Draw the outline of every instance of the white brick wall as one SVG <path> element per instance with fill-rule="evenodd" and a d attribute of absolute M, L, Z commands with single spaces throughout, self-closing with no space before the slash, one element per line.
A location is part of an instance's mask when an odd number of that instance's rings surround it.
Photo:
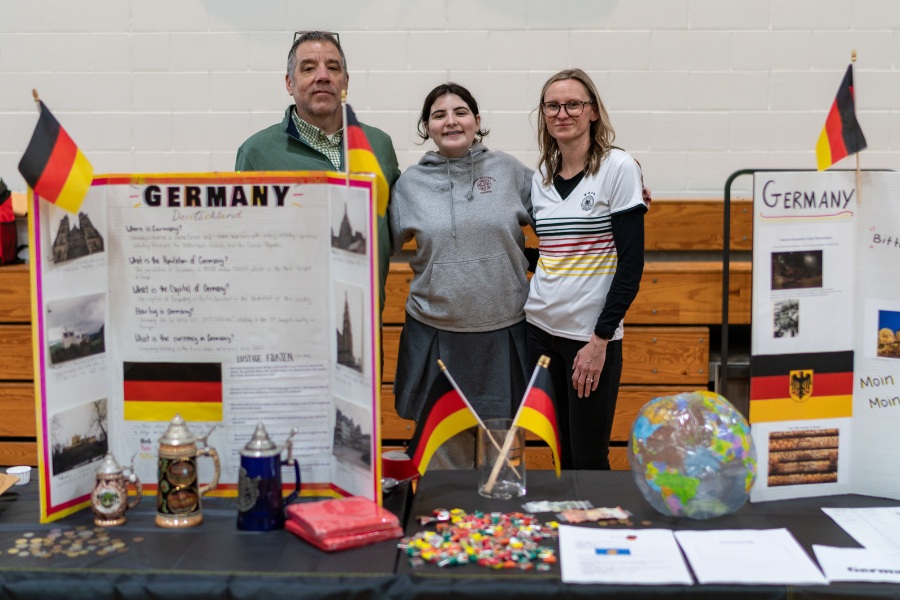
<path fill-rule="evenodd" d="M 470 88 L 479 101 L 491 148 L 506 150 L 533 166 L 536 160 L 534 109 L 542 83 L 557 69 L 580 65 L 594 77 L 617 129 L 617 141 L 642 161 L 647 182 L 658 196 L 721 196 L 727 175 L 741 168 L 813 168 L 813 147 L 853 47 L 859 52 L 856 81 L 859 117 L 871 148 L 861 156 L 863 167 L 900 169 L 900 2 L 885 0 L 341 0 L 318 2 L 305 0 L 142 0 L 3 0 L 0 27 L 0 175 L 16 191 L 26 188 L 16 168 L 37 118 L 30 92 L 35 87 L 99 172 L 152 172 L 232 169 L 236 147 L 252 133 L 279 120 L 290 99 L 283 87 L 286 56 L 295 29 L 339 30 L 351 68 L 350 100 L 362 120 L 386 130 L 393 137 L 402 168 L 414 163 L 430 144 L 420 145 L 415 125 L 424 95 L 436 84 L 452 79 Z M 750 182 L 738 180 L 735 191 L 746 194 Z"/>

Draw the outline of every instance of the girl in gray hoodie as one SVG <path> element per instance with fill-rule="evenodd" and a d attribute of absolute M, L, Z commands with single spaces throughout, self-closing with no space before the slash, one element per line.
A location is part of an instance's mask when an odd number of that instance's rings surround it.
<path fill-rule="evenodd" d="M 418 421 L 427 417 L 422 410 L 432 383 L 441 374 L 436 360 L 441 359 L 481 418 L 509 418 L 524 393 L 528 372 L 523 307 L 528 295 L 527 267 L 522 226 L 532 224 L 531 187 L 532 171 L 512 156 L 491 151 L 480 142 L 484 134 L 476 101 L 467 89 L 452 82 L 435 87 L 425 99 L 418 127 L 421 138 L 433 140 L 438 150 L 427 152 L 418 163 L 402 174 L 393 188 L 389 214 L 393 253 L 400 252 L 404 243 L 414 238 L 417 247 L 409 262 L 414 274 L 406 306 L 407 316 L 401 339 L 394 387 L 396 408 L 401 417 Z M 448 441 L 433 457 L 431 468 L 472 468 L 474 464 L 474 433 L 465 432 Z"/>

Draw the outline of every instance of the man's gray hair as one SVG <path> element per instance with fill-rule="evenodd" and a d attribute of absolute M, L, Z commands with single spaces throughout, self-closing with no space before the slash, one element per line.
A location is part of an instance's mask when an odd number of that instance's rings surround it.
<path fill-rule="evenodd" d="M 296 60 L 295 56 L 297 47 L 304 42 L 312 42 L 316 41 L 323 42 L 330 42 L 336 47 L 340 55 L 344 72 L 347 73 L 347 63 L 346 58 L 338 37 L 334 33 L 322 31 L 307 31 L 296 37 L 292 45 L 288 56 L 287 67 L 287 75 L 292 79 L 295 66 L 296 66 Z"/>

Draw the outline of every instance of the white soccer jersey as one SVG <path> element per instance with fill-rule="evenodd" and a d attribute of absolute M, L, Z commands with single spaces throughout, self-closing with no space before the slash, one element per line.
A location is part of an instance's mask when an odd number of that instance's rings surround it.
<path fill-rule="evenodd" d="M 595 328 L 617 267 L 617 254 L 612 234 L 611 215 L 643 205 L 640 168 L 628 153 L 614 148 L 603 161 L 597 174 L 584 177 L 566 199 L 562 199 L 553 185 L 543 186 L 543 173 L 535 173 L 532 182 L 532 199 L 536 232 L 540 239 L 540 257 L 536 271 L 530 282 L 530 291 L 525 307 L 527 321 L 553 335 L 588 342 Z M 622 339 L 623 330 L 621 321 L 612 339 Z"/>

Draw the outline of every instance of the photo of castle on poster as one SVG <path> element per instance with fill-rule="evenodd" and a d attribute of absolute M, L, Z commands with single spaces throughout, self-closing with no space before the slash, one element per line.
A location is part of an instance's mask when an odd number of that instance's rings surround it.
<path fill-rule="evenodd" d="M 83 204 L 77 215 L 61 209 L 53 207 L 50 214 L 52 235 L 49 261 L 56 264 L 60 264 L 80 258 L 105 252 L 106 227 L 105 210 L 90 210 L 90 203 L 87 199 Z"/>
<path fill-rule="evenodd" d="M 105 335 L 106 293 L 89 295 L 58 300 L 48 303 L 46 313 L 48 353 L 51 365 L 56 365 L 65 362 L 98 354 L 105 353 Z"/>
<path fill-rule="evenodd" d="M 84 465 L 100 460 L 108 451 L 108 403 L 106 397 L 54 414 L 50 420 L 50 437 L 52 456 L 52 474 L 56 476 Z"/>

